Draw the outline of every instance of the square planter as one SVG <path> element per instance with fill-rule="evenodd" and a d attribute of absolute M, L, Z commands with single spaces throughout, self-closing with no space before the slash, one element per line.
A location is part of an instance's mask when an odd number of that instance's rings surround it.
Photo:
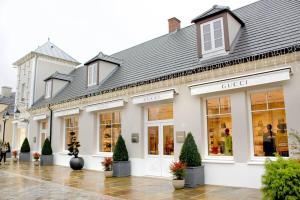
<path fill-rule="evenodd" d="M 187 167 L 186 170 L 185 183 L 185 187 L 194 188 L 200 185 L 204 185 L 204 166 L 200 166 L 198 167 Z"/>
<path fill-rule="evenodd" d="M 24 153 L 20 152 L 19 157 L 19 161 L 23 161 L 30 162 L 31 160 L 31 154 L 29 151 L 28 153 Z"/>
<path fill-rule="evenodd" d="M 41 155 L 40 160 L 40 165 L 44 166 L 47 165 L 53 165 L 53 155 Z"/>
<path fill-rule="evenodd" d="M 6 154 L 6 158 L 11 158 L 11 152 L 7 152 Z"/>
<path fill-rule="evenodd" d="M 116 177 L 125 177 L 130 176 L 131 170 L 131 166 L 130 161 L 114 161 L 112 166 L 113 170 L 113 176 Z"/>

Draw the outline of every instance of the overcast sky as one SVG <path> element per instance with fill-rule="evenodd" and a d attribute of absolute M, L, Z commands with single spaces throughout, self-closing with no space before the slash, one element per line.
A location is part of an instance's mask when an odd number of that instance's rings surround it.
<path fill-rule="evenodd" d="M 232 9 L 235 9 L 256 1 L 256 0 L 189 0 L 78 0 L 0 0 L 0 86 L 6 85 L 15 88 L 16 84 L 16 69 L 12 67 L 12 63 L 23 56 L 36 48 L 46 42 L 49 36 L 50 41 L 62 49 L 74 58 L 82 63 L 94 56 L 100 51 L 106 54 L 111 54 L 162 35 L 168 33 L 168 27 L 167 18 L 176 17 L 181 20 L 181 27 L 189 26 L 191 19 L 210 8 L 215 4 L 228 6 Z"/>

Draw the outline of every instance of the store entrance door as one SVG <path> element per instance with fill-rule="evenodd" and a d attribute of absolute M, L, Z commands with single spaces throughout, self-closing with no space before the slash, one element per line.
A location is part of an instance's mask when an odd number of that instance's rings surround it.
<path fill-rule="evenodd" d="M 148 123 L 147 127 L 146 144 L 146 171 L 147 175 L 151 176 L 155 176 L 170 177 L 171 175 L 169 171 L 169 167 L 171 163 L 174 159 L 174 127 L 172 123 L 164 122 Z"/>

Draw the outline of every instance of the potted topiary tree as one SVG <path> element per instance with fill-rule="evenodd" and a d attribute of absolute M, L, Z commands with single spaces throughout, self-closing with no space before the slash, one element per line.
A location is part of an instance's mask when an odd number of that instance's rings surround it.
<path fill-rule="evenodd" d="M 47 137 L 43 145 L 41 158 L 40 159 L 40 165 L 53 165 L 53 160 L 52 149 L 50 141 Z"/>
<path fill-rule="evenodd" d="M 70 133 L 71 137 L 71 141 L 68 145 L 68 151 L 69 151 L 68 155 L 73 156 L 74 156 L 70 161 L 70 167 L 74 170 L 80 170 L 82 169 L 84 165 L 84 161 L 82 157 L 78 157 L 80 144 L 77 140 L 77 137 L 76 137 L 74 132 L 72 132 Z"/>
<path fill-rule="evenodd" d="M 9 142 L 7 142 L 7 147 L 6 158 L 11 158 L 11 148 Z"/>
<path fill-rule="evenodd" d="M 128 158 L 128 153 L 125 142 L 122 136 L 120 135 L 118 138 L 115 148 L 113 152 L 113 176 L 116 177 L 123 177 L 130 176 L 131 168 L 130 162 Z"/>
<path fill-rule="evenodd" d="M 201 166 L 201 157 L 198 151 L 198 149 L 193 137 L 191 133 L 188 133 L 187 137 L 186 137 L 183 145 L 181 150 L 180 157 L 179 156 L 180 161 L 186 164 L 186 166 L 185 187 L 189 187 L 193 188 L 198 186 L 199 185 L 204 185 L 204 166 Z"/>
<path fill-rule="evenodd" d="M 30 146 L 27 138 L 27 136 L 24 140 L 22 145 L 21 148 L 19 156 L 19 161 L 31 161 L 30 148 Z"/>

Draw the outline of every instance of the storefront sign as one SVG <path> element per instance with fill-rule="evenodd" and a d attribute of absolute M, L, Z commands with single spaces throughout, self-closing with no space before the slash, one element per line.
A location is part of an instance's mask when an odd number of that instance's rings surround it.
<path fill-rule="evenodd" d="M 33 116 L 33 119 L 34 121 L 46 119 L 47 117 L 47 115 L 45 114 L 41 115 L 39 115 Z"/>
<path fill-rule="evenodd" d="M 132 100 L 133 104 L 139 104 L 152 102 L 159 101 L 163 100 L 172 99 L 174 98 L 175 90 L 173 89 L 170 90 L 162 91 L 161 92 L 151 93 L 143 95 L 140 95 L 132 97 Z"/>
<path fill-rule="evenodd" d="M 131 135 L 131 139 L 132 143 L 139 143 L 139 134 L 137 133 L 132 133 Z"/>
<path fill-rule="evenodd" d="M 194 85 L 190 86 L 191 91 L 191 95 L 197 95 L 209 93 L 222 91 L 241 88 L 258 85 L 265 84 L 282 81 L 291 79 L 290 78 L 290 74 L 291 70 L 288 66 L 287 68 L 275 69 L 275 70 L 259 72 L 260 73 L 254 73 L 245 75 L 238 77 L 233 77 L 216 81 L 208 82 Z"/>
<path fill-rule="evenodd" d="M 125 103 L 123 99 L 118 99 L 120 100 L 115 100 L 101 103 L 92 105 L 86 107 L 86 112 L 90 112 L 102 110 L 109 109 L 113 108 L 120 107 L 124 106 Z"/>
<path fill-rule="evenodd" d="M 176 142 L 179 143 L 184 143 L 185 137 L 185 131 L 177 131 L 176 134 Z"/>
<path fill-rule="evenodd" d="M 79 108 L 75 108 L 73 109 L 63 110 L 54 112 L 54 117 L 61 117 L 70 115 L 79 114 L 80 111 Z"/>

